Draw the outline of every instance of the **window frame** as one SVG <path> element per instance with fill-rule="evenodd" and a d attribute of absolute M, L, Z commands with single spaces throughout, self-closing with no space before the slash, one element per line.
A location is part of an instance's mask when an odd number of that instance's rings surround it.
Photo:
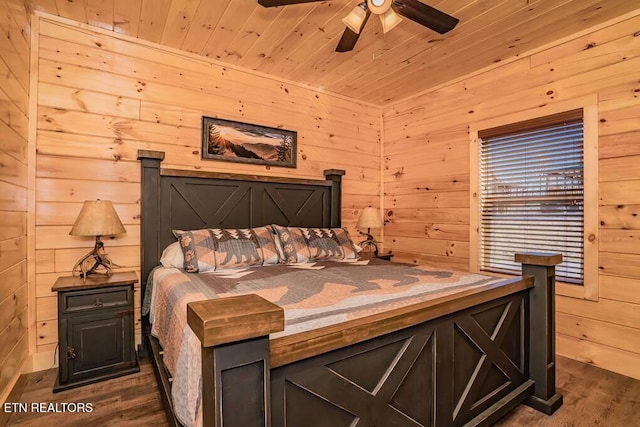
<path fill-rule="evenodd" d="M 591 96 L 576 100 L 554 104 L 509 114 L 502 116 L 470 123 L 470 203 L 469 270 L 473 272 L 479 272 L 480 244 L 480 235 L 479 231 L 480 219 L 480 182 L 478 134 L 483 130 L 534 119 L 577 109 L 583 109 L 583 118 L 584 140 L 583 144 L 584 158 L 584 238 L 583 242 L 584 252 L 584 281 L 583 285 L 572 284 L 560 282 L 556 282 L 556 294 L 571 297 L 596 301 L 599 297 L 599 282 L 598 245 L 599 239 L 598 206 L 598 118 L 597 97 Z"/>

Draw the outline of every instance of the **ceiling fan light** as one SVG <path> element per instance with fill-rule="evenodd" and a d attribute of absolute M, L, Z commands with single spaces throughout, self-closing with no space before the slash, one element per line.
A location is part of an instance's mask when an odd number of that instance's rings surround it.
<path fill-rule="evenodd" d="M 349 29 L 358 34 L 359 34 L 362 28 L 366 15 L 366 4 L 363 2 L 358 5 L 351 11 L 349 15 L 342 19 L 342 21 Z"/>
<path fill-rule="evenodd" d="M 391 7 L 393 0 L 367 0 L 367 5 L 370 11 L 374 14 L 381 15 L 387 12 Z"/>
<path fill-rule="evenodd" d="M 384 14 L 380 15 L 380 20 L 382 24 L 383 32 L 385 34 L 389 31 L 397 26 L 402 20 L 398 14 L 392 9 L 388 9 Z"/>

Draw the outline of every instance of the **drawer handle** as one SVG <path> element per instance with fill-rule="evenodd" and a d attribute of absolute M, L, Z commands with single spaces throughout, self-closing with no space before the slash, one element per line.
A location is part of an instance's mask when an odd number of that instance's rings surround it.
<path fill-rule="evenodd" d="M 75 349 L 72 347 L 67 347 L 67 360 L 75 359 L 76 357 Z"/>
<path fill-rule="evenodd" d="M 97 297 L 95 302 L 93 306 L 99 308 L 99 307 L 103 307 L 103 304 L 101 300 Z"/>

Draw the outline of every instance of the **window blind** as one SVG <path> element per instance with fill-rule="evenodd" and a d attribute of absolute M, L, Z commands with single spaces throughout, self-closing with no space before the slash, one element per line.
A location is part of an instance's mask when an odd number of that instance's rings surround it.
<path fill-rule="evenodd" d="M 582 284 L 583 280 L 584 197 L 583 152 L 583 128 L 582 115 L 575 112 L 570 112 L 558 117 L 523 123 L 520 127 L 516 125 L 480 132 L 480 269 L 485 271 L 520 274 L 520 266 L 513 261 L 514 253 L 524 251 L 558 252 L 563 254 L 563 263 L 556 267 L 556 276 L 559 281 Z"/>

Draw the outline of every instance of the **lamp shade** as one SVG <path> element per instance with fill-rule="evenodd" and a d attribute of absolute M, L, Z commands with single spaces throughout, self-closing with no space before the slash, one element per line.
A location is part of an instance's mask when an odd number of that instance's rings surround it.
<path fill-rule="evenodd" d="M 381 219 L 379 210 L 376 208 L 370 206 L 363 209 L 356 225 L 356 228 L 363 229 L 382 228 L 383 224 Z"/>
<path fill-rule="evenodd" d="M 398 14 L 392 9 L 388 9 L 384 14 L 379 15 L 382 25 L 384 35 L 389 31 L 397 26 L 402 20 Z"/>
<path fill-rule="evenodd" d="M 363 26 L 366 15 L 366 4 L 363 2 L 358 5 L 351 11 L 349 15 L 342 19 L 342 21 L 349 29 L 358 34 L 359 34 Z"/>
<path fill-rule="evenodd" d="M 111 201 L 107 200 L 86 200 L 69 234 L 75 236 L 100 236 L 121 234 L 126 231 L 113 206 Z"/>

